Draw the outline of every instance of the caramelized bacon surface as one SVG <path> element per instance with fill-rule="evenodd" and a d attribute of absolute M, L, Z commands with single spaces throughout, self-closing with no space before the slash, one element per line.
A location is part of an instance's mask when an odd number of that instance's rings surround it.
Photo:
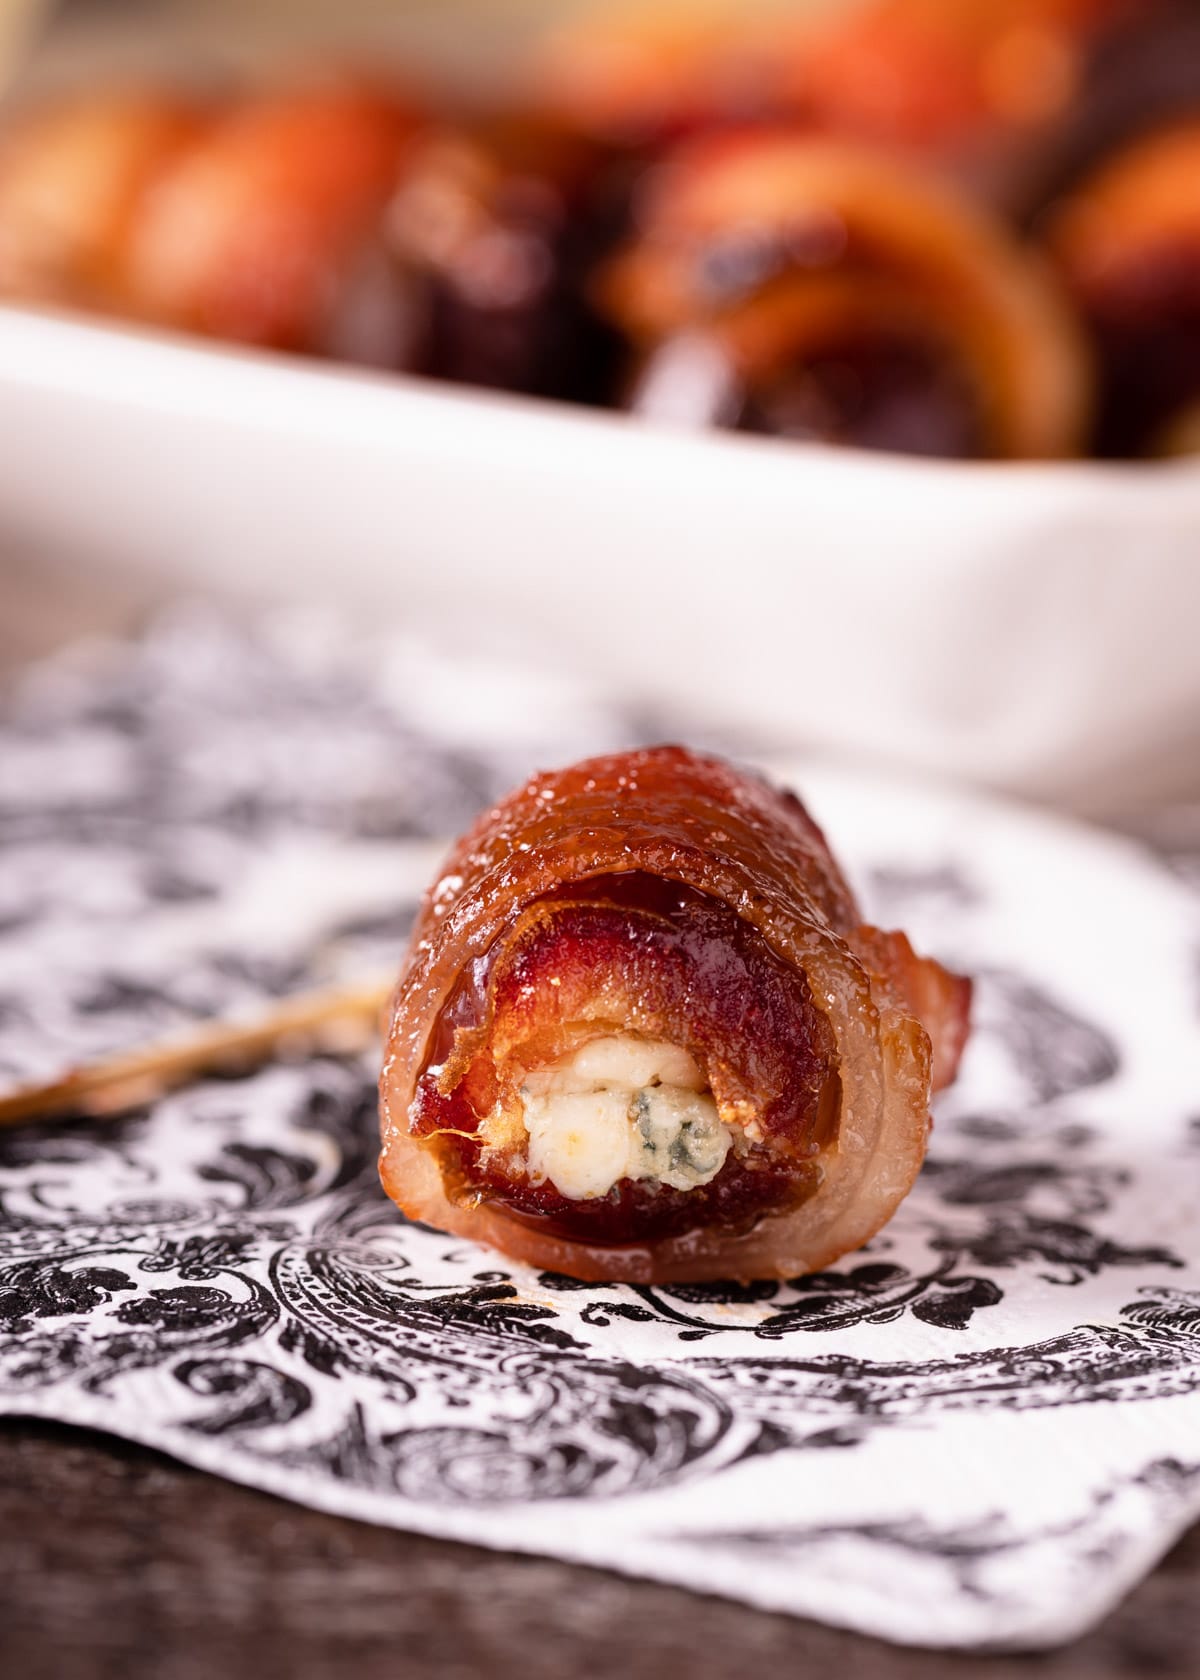
<path fill-rule="evenodd" d="M 918 1172 L 927 1134 L 932 1055 L 940 1084 L 952 1078 L 965 1038 L 970 984 L 915 956 L 904 936 L 867 928 L 820 832 L 794 797 L 720 761 L 668 746 L 593 760 L 532 780 L 481 819 L 459 844 L 426 899 L 395 994 L 381 1085 L 384 1187 L 410 1216 L 490 1243 L 518 1258 L 582 1277 L 646 1279 L 785 1276 L 818 1267 L 865 1240 L 890 1215 Z M 601 1194 L 570 1197 L 533 1168 L 525 1123 L 531 1088 L 585 1047 L 617 1036 L 687 1054 L 731 1144 L 719 1169 L 687 1189 L 639 1176 L 622 1178 Z"/>

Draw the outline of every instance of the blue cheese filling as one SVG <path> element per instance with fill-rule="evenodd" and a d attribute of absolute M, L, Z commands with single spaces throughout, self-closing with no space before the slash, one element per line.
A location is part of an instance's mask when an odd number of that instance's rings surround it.
<path fill-rule="evenodd" d="M 679 1047 L 625 1033 L 596 1039 L 548 1067 L 529 1072 L 521 1089 L 525 1129 L 524 1152 L 526 1171 L 535 1183 L 549 1182 L 563 1196 L 576 1201 L 604 1197 L 621 1179 L 653 1181 L 684 1192 L 708 1184 L 719 1174 L 733 1142 L 733 1132 L 719 1119 L 716 1104 L 694 1059 Z"/>

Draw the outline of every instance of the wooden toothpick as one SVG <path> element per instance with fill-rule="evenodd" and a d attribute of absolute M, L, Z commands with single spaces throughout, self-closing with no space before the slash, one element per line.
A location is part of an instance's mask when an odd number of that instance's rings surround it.
<path fill-rule="evenodd" d="M 78 1066 L 58 1080 L 19 1087 L 0 1099 L 0 1126 L 14 1126 L 39 1120 L 76 1115 L 107 1117 L 117 1116 L 209 1072 L 249 1071 L 282 1053 L 320 1047 L 346 1052 L 365 1047 L 376 1033 L 393 983 L 388 979 L 306 993 L 284 1000 L 256 1019 L 245 1023 L 213 1023 L 184 1037 Z"/>

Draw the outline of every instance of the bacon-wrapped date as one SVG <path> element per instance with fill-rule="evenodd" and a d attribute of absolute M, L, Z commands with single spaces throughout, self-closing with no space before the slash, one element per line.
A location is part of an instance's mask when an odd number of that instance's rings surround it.
<path fill-rule="evenodd" d="M 165 326 L 236 342 L 394 364 L 407 354 L 408 321 L 380 241 L 380 225 L 418 118 L 403 102 L 358 83 L 336 81 L 203 106 L 179 95 L 138 93 L 69 99 L 14 120 L 0 139 L 0 292 L 97 308 Z"/>
<path fill-rule="evenodd" d="M 407 323 L 392 320 L 393 299 L 378 238 L 379 224 L 416 124 L 414 113 L 391 96 L 357 84 L 334 83 L 265 94 L 237 103 L 152 186 L 130 228 L 125 259 L 132 307 L 140 317 L 226 340 L 282 349 L 341 353 L 366 361 L 391 361 Z"/>
<path fill-rule="evenodd" d="M 808 118 L 821 131 L 857 136 L 923 156 L 986 188 L 1002 184 L 1006 158 L 1061 119 L 1075 96 L 1092 42 L 1135 6 L 1130 0 L 945 0 L 866 0 L 865 4 L 817 9 L 811 16 L 804 12 L 776 44 L 774 102 Z"/>
<path fill-rule="evenodd" d="M 427 127 L 413 106 L 358 82 L 333 81 L 201 105 L 180 95 L 131 93 L 69 99 L 14 119 L 0 139 L 0 294 L 93 308 L 224 340 L 321 355 L 492 387 L 595 402 L 608 396 L 619 347 L 586 298 L 585 273 L 611 235 L 625 201 L 624 176 L 601 145 L 529 116 L 496 116 Z"/>
<path fill-rule="evenodd" d="M 1089 42 L 1079 68 L 1073 98 L 1054 130 L 1045 136 L 1036 168 L 1032 170 L 1022 200 L 1013 208 L 1026 219 L 1032 219 L 1132 141 L 1153 131 L 1195 116 L 1200 109 L 1200 10 L 1194 0 L 1127 0 Z"/>
<path fill-rule="evenodd" d="M 780 15 L 758 16 L 754 7 L 662 4 L 659 0 L 628 1 L 590 8 L 552 29 L 536 51 L 525 95 L 531 109 L 541 111 L 558 124 L 620 148 L 638 149 L 734 121 L 758 120 L 769 114 L 781 23 Z"/>
<path fill-rule="evenodd" d="M 1046 160 L 1031 216 L 1094 343 L 1100 378 L 1095 450 L 1103 456 L 1126 456 L 1194 448 L 1197 406 L 1200 402 L 1200 11 L 1190 2 L 1149 6 L 1109 39 L 1095 59 L 1071 122 Z"/>
<path fill-rule="evenodd" d="M 1077 332 L 1048 275 L 998 224 L 941 187 L 862 147 L 777 133 L 742 133 L 692 143 L 680 149 L 647 184 L 636 237 L 600 277 L 600 295 L 643 358 L 631 400 L 634 409 L 666 418 L 933 455 L 1053 458 L 1073 451 L 1087 409 L 1087 369 Z"/>
<path fill-rule="evenodd" d="M 146 196 L 179 157 L 196 144 L 214 120 L 215 110 L 171 94 L 134 90 L 65 98 L 26 113 L 11 122 L 0 137 L 0 295 L 117 312 L 131 311 L 126 265 L 128 240 Z"/>
<path fill-rule="evenodd" d="M 1067 282 L 1095 336 L 1102 377 L 1102 401 L 1096 445 L 1101 454 L 1120 456 L 1186 450 L 1194 408 L 1200 401 L 1200 116 L 1140 138 L 1121 150 L 1061 202 L 1050 219 L 1046 235 Z"/>
<path fill-rule="evenodd" d="M 970 983 L 913 954 L 905 935 L 867 927 L 821 833 L 795 797 L 721 761 L 663 746 L 589 761 L 532 780 L 480 819 L 458 845 L 423 903 L 393 1001 L 381 1082 L 383 1186 L 409 1216 L 491 1244 L 516 1258 L 584 1279 L 669 1280 L 790 1276 L 820 1267 L 868 1239 L 893 1213 L 921 1166 L 928 1132 L 930 1090 L 952 1080 L 967 1034 Z"/>
<path fill-rule="evenodd" d="M 1163 0 L 970 0 L 858 0 L 853 4 L 790 7 L 680 6 L 643 2 L 592 7 L 553 32 L 537 59 L 528 97 L 571 127 L 626 147 L 662 142 L 747 122 L 785 124 L 794 131 L 867 141 L 915 158 L 957 179 L 992 202 L 1009 203 L 1042 141 L 1070 110 L 1095 44 L 1128 14 L 1163 5 Z"/>
<path fill-rule="evenodd" d="M 616 345 L 586 298 L 585 276 L 617 212 L 609 197 L 611 159 L 606 148 L 543 121 L 513 115 L 434 129 L 415 144 L 387 213 L 385 238 L 397 286 L 404 288 L 415 327 L 409 371 L 482 386 L 596 402 L 607 394 Z"/>

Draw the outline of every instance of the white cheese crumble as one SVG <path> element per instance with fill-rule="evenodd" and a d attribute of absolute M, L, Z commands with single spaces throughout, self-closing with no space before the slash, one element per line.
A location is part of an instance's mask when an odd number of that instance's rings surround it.
<path fill-rule="evenodd" d="M 720 1172 L 732 1142 L 732 1131 L 719 1120 L 715 1103 L 693 1058 L 678 1047 L 625 1034 L 597 1038 L 554 1065 L 530 1073 L 522 1089 L 528 1172 L 535 1182 L 549 1181 L 566 1198 L 580 1200 L 605 1196 L 620 1179 L 652 1180 L 683 1191 L 707 1184 Z"/>

